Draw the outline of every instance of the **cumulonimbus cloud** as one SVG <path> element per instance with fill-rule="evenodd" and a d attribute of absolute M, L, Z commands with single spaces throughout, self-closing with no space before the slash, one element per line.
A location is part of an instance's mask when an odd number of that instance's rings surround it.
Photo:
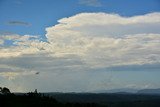
<path fill-rule="evenodd" d="M 144 15 L 139 16 L 127 17 L 123 17 L 117 14 L 97 13 L 83 13 L 67 18 L 59 19 L 59 24 L 45 29 L 47 30 L 46 36 L 48 42 L 44 42 L 39 40 L 39 38 L 29 40 L 29 38 L 36 38 L 32 36 L 19 36 L 15 35 L 9 36 L 1 36 L 1 41 L 5 39 L 13 40 L 15 45 L 13 49 L 7 48 L 1 48 L 1 53 L 8 52 L 2 57 L 9 56 L 14 56 L 26 54 L 32 54 L 43 51 L 55 57 L 65 57 L 69 56 L 69 57 L 73 55 L 78 57 L 87 64 L 92 67 L 105 67 L 127 65 L 158 63 L 160 62 L 159 52 L 160 38 L 160 32 L 158 28 L 160 27 L 160 13 L 152 13 Z"/>
<path fill-rule="evenodd" d="M 160 26 L 160 13 L 153 13 L 140 16 L 128 17 L 123 17 L 116 14 L 96 13 L 83 13 L 67 18 L 60 19 L 58 24 L 52 27 L 46 28 L 47 32 L 46 36 L 51 45 L 56 47 L 54 51 L 56 55 L 74 54 L 79 55 L 85 62 L 94 66 L 109 66 L 137 64 L 154 63 L 159 63 L 160 59 L 159 58 L 159 52 L 158 50 L 160 38 L 160 32 L 158 29 Z M 148 50 L 152 48 L 152 51 Z"/>
<path fill-rule="evenodd" d="M 19 70 L 26 73 L 25 71 L 44 72 L 44 73 L 51 72 L 57 73 L 63 72 L 63 76 L 68 75 L 67 79 L 71 78 L 67 72 L 71 72 L 77 76 L 77 74 L 73 73 L 74 71 L 81 75 L 80 72 L 85 71 L 93 71 L 102 69 L 116 71 L 119 69 L 122 70 L 137 68 L 134 70 L 141 70 L 148 68 L 146 69 L 153 71 L 152 67 L 156 67 L 156 71 L 160 63 L 160 49 L 159 51 L 160 43 L 160 13 L 151 13 L 143 15 L 130 17 L 124 17 L 117 14 L 99 13 L 84 13 L 78 14 L 67 18 L 60 19 L 56 25 L 46 28 L 46 34 L 47 42 L 41 40 L 37 36 L 23 35 L 25 36 L 17 35 L 1 35 L 0 39 L 1 43 L 0 52 L 0 65 L 3 65 L 3 70 L 5 71 L 0 71 L 4 76 L 19 76 L 16 71 Z M 13 45 L 9 46 L 4 46 L 3 44 L 7 40 L 12 41 Z M 9 70 L 8 68 L 9 66 L 13 68 L 12 71 L 16 73 L 12 75 L 11 73 L 3 73 Z M 77 77 L 72 77 L 73 80 Z M 62 80 L 60 84 L 64 83 Z M 64 88 L 57 84 L 57 86 Z M 85 80 L 88 78 L 86 76 Z M 148 69 L 149 67 L 152 69 Z"/>

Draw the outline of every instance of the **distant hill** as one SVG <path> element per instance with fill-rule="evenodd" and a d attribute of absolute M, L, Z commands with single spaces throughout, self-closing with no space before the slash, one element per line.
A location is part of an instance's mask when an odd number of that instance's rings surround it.
<path fill-rule="evenodd" d="M 122 89 L 118 89 L 104 90 L 92 91 L 92 93 L 118 93 L 125 94 L 129 93 L 136 94 L 159 94 L 160 96 L 160 88 L 156 89 L 141 89 L 141 90 L 129 88 L 120 88 Z"/>
<path fill-rule="evenodd" d="M 118 89 L 114 89 L 108 90 L 104 90 L 92 91 L 92 93 L 137 93 L 138 90 L 137 89 L 127 88 L 122 88 Z"/>
<path fill-rule="evenodd" d="M 160 94 L 160 88 L 158 89 L 146 89 L 140 90 L 136 93 L 141 94 Z"/>

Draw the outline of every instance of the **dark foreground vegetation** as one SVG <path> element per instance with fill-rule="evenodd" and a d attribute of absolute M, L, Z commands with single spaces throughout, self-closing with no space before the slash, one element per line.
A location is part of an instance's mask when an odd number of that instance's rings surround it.
<path fill-rule="evenodd" d="M 51 96 L 46 95 L 48 94 L 31 93 L 23 94 L 14 94 L 8 93 L 6 94 L 0 94 L 0 107 L 160 107 L 160 96 L 154 95 L 143 95 L 117 94 L 55 94 Z M 55 96 L 55 98 L 53 97 L 52 96 Z"/>
<path fill-rule="evenodd" d="M 98 93 L 100 94 L 92 93 L 48 93 L 47 95 L 53 96 L 56 99 L 61 102 L 68 102 L 72 103 L 76 102 L 81 103 L 89 103 L 93 102 L 97 104 L 102 105 L 106 107 L 160 107 L 160 95 L 143 94 L 139 94 L 123 93 Z"/>
<path fill-rule="evenodd" d="M 41 94 L 37 93 L 29 93 L 21 95 L 17 95 L 13 94 L 9 93 L 11 94 L 0 94 L 0 107 L 104 107 L 104 106 L 93 103 L 76 103 L 78 102 L 72 103 L 67 102 L 69 103 L 58 102 L 56 99 L 52 98 L 54 97 L 45 96 Z"/>
<path fill-rule="evenodd" d="M 5 87 L 3 88 L 0 87 L 0 107 L 160 107 L 160 95 L 150 95 L 140 94 L 120 93 L 115 93 L 111 94 L 103 93 L 99 94 L 87 93 L 42 93 L 44 94 L 37 93 L 37 90 L 34 90 L 36 91 L 25 94 L 15 94 L 11 93 L 9 89 Z"/>

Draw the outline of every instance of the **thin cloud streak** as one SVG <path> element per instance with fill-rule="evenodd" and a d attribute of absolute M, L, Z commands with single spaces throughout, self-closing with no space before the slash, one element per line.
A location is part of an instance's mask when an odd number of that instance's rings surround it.
<path fill-rule="evenodd" d="M 102 6 L 101 2 L 97 0 L 79 0 L 79 4 L 86 5 L 87 6 L 100 7 Z"/>
<path fill-rule="evenodd" d="M 7 24 L 9 25 L 13 25 L 26 26 L 31 26 L 31 24 L 27 22 L 19 21 L 8 21 Z"/>

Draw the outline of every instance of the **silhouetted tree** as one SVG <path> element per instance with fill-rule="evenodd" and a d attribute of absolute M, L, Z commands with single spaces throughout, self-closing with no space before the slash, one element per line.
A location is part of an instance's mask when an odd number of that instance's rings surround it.
<path fill-rule="evenodd" d="M 8 88 L 4 87 L 2 87 L 4 88 L 0 87 L 0 92 L 3 94 L 9 94 L 10 92 L 10 90 Z"/>
<path fill-rule="evenodd" d="M 34 93 L 37 93 L 37 89 L 35 89 Z"/>
<path fill-rule="evenodd" d="M 2 87 L 0 87 L 0 93 L 2 93 Z"/>

